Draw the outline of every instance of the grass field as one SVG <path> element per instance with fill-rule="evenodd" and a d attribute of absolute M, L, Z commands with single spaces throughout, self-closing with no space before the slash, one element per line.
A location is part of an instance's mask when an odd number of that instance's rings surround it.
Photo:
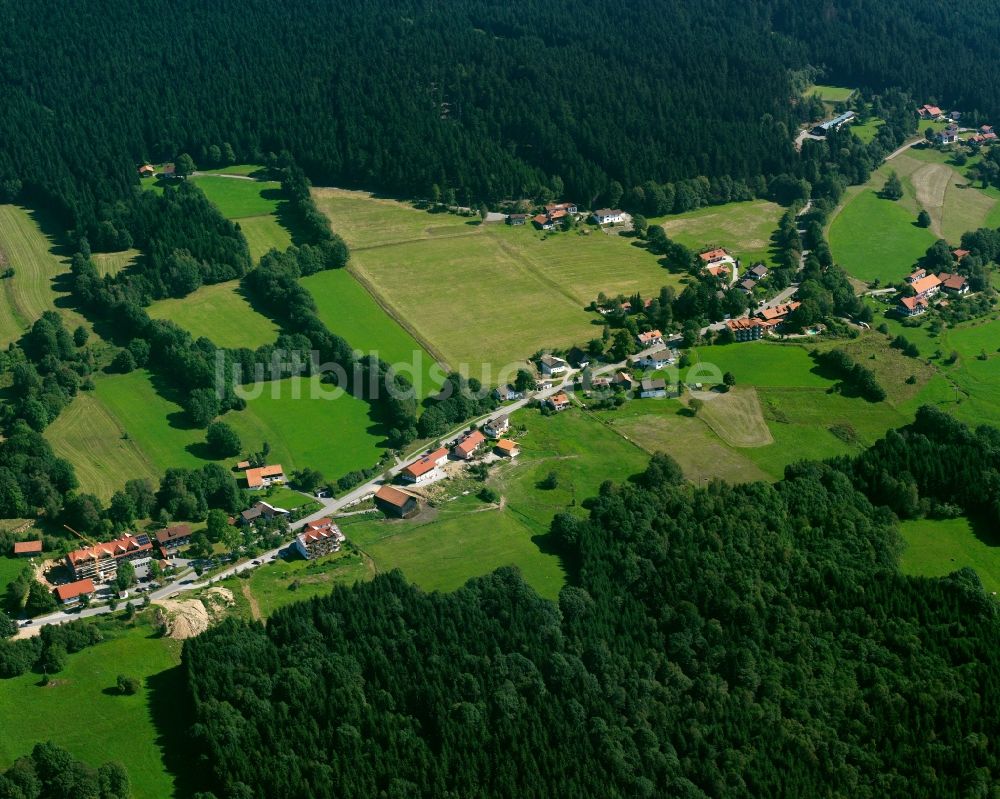
<path fill-rule="evenodd" d="M 297 508 L 312 504 L 318 504 L 312 498 L 290 488 L 281 486 L 270 489 L 265 493 L 266 499 L 270 504 L 289 510 L 293 510 Z"/>
<path fill-rule="evenodd" d="M 105 404 L 90 393 L 81 392 L 45 431 L 45 436 L 52 445 L 56 454 L 74 464 L 77 477 L 84 489 L 106 501 L 122 486 L 124 479 L 147 478 L 156 483 L 160 473 L 134 439 L 123 439 L 124 430 Z"/>
<path fill-rule="evenodd" d="M 279 608 L 289 604 L 329 593 L 334 585 L 350 585 L 360 580 L 370 579 L 374 572 L 373 565 L 358 553 L 345 550 L 336 554 L 310 561 L 296 557 L 288 561 L 278 560 L 254 571 L 249 580 L 234 579 L 224 584 L 236 593 L 242 591 L 242 584 L 246 584 L 262 616 L 266 618 Z"/>
<path fill-rule="evenodd" d="M 135 249 L 131 249 L 120 252 L 104 253 L 92 253 L 91 260 L 101 276 L 110 275 L 114 275 L 133 264 L 140 255 L 140 251 Z"/>
<path fill-rule="evenodd" d="M 750 385 L 758 387 L 829 387 L 832 383 L 818 373 L 806 347 L 793 344 L 783 344 L 760 341 L 746 343 L 697 348 L 691 352 L 692 366 L 684 377 L 687 382 L 712 382 L 708 377 L 710 367 L 717 367 L 720 383 L 723 373 L 730 372 L 736 377 L 737 385 Z"/>
<path fill-rule="evenodd" d="M 804 93 L 807 97 L 817 93 L 822 101 L 831 103 L 838 102 L 845 102 L 854 94 L 855 90 L 851 88 L 827 85 L 815 84 L 808 87 Z"/>
<path fill-rule="evenodd" d="M 77 397 L 48 435 L 55 449 L 74 464 L 83 489 L 106 496 L 132 477 L 149 477 L 155 481 L 169 467 L 197 468 L 209 461 L 205 451 L 203 430 L 191 428 L 169 389 L 157 390 L 148 371 L 140 370 L 124 375 L 100 375 L 95 381 L 94 397 Z M 333 400 L 310 398 L 313 381 L 302 379 L 297 396 L 292 379 L 264 384 L 259 396 L 249 399 L 246 410 L 229 412 L 222 418 L 240 435 L 244 451 L 258 450 L 265 440 L 271 445 L 271 461 L 279 462 L 289 471 L 309 466 L 320 470 L 328 479 L 336 479 L 351 470 L 372 465 L 379 459 L 382 432 L 369 416 L 369 404 L 348 395 Z M 75 406 L 82 399 L 82 408 Z"/>
<path fill-rule="evenodd" d="M 679 279 L 659 266 L 656 258 L 623 238 L 596 233 L 543 234 L 527 227 L 481 226 L 478 222 L 444 214 L 434 214 L 355 192 L 325 189 L 313 192 L 317 202 L 353 249 L 350 270 L 396 319 L 404 319 L 411 333 L 453 368 L 469 363 L 477 377 L 481 363 L 493 368 L 487 382 L 495 382 L 499 367 L 519 363 L 543 347 L 559 348 L 588 341 L 599 331 L 583 308 L 601 292 L 653 295 L 664 285 L 678 285 Z"/>
<path fill-rule="evenodd" d="M 188 331 L 196 338 L 204 336 L 220 347 L 232 348 L 247 347 L 252 349 L 275 342 L 279 334 L 279 329 L 270 319 L 255 312 L 242 292 L 239 281 L 228 281 L 223 283 L 203 286 L 191 294 L 181 299 L 167 299 L 158 301 L 146 308 L 151 318 L 171 320 Z"/>
<path fill-rule="evenodd" d="M 709 206 L 682 214 L 660 217 L 649 220 L 651 224 L 660 224 L 671 238 L 697 251 L 707 247 L 724 247 L 743 261 L 745 265 L 758 261 L 771 262 L 770 249 L 772 236 L 784 211 L 780 206 L 766 200 L 756 200 L 717 206 Z"/>
<path fill-rule="evenodd" d="M 160 735 L 183 736 L 183 727 L 177 716 L 177 704 L 167 696 L 153 696 L 151 682 L 159 693 L 167 693 L 167 682 L 175 691 L 182 688 L 172 670 L 180 661 L 180 642 L 154 637 L 150 626 L 138 626 L 134 630 L 70 656 L 65 670 L 54 677 L 48 686 L 39 685 L 40 675 L 31 673 L 0 682 L 0 772 L 17 758 L 29 752 L 36 742 L 52 741 L 93 767 L 113 759 L 124 764 L 129 772 L 134 799 L 160 799 L 174 795 L 173 779 L 164 765 Z M 146 683 L 134 696 L 119 696 L 114 689 L 118 673 L 139 677 Z"/>
<path fill-rule="evenodd" d="M 0 346 L 4 347 L 18 338 L 44 311 L 57 309 L 56 302 L 61 295 L 55 288 L 54 278 L 68 271 L 68 265 L 54 250 L 56 242 L 43 231 L 39 224 L 39 217 L 25 208 L 13 205 L 0 205 L 0 271 L 10 266 L 16 271 L 13 277 L 0 279 Z M 70 329 L 84 322 L 82 317 L 66 308 L 59 308 Z"/>
<path fill-rule="evenodd" d="M 3 556 L 0 556 L 0 592 L 5 591 L 7 585 L 19 576 L 24 567 L 28 565 L 30 561 L 26 559 Z"/>
<path fill-rule="evenodd" d="M 410 377 L 419 396 L 426 396 L 439 389 L 442 381 L 432 369 L 435 360 L 414 337 L 378 305 L 372 297 L 347 270 L 338 269 L 319 272 L 302 280 L 317 302 L 320 317 L 329 330 L 346 339 L 354 347 L 365 352 L 376 352 L 381 359 L 403 370 L 402 364 L 410 364 L 411 368 L 403 373 Z"/>
<path fill-rule="evenodd" d="M 264 169 L 260 165 L 252 164 L 237 164 L 215 169 L 211 169 L 205 170 L 199 169 L 197 177 L 203 175 L 234 175 L 249 176 Z"/>
<path fill-rule="evenodd" d="M 191 178 L 206 195 L 219 209 L 224 216 L 237 222 L 248 242 L 251 255 L 255 261 L 272 248 L 283 250 L 293 243 L 289 231 L 280 224 L 278 217 L 282 200 L 280 194 L 280 183 L 273 181 L 262 181 L 223 176 L 248 174 L 237 167 L 214 171 L 210 174 L 200 174 Z M 252 172 L 257 168 L 243 165 Z"/>
<path fill-rule="evenodd" d="M 737 387 L 726 393 L 708 392 L 699 392 L 707 397 L 698 417 L 723 441 L 730 446 L 742 448 L 766 446 L 774 441 L 764 419 L 757 392 L 753 387 Z"/>
<path fill-rule="evenodd" d="M 1000 592 L 1000 540 L 995 531 L 974 525 L 968 519 L 960 518 L 941 520 L 924 519 L 901 522 L 900 530 L 906 542 L 906 547 L 900 559 L 901 570 L 907 574 L 935 577 L 945 575 L 967 566 L 973 568 L 979 576 L 986 591 L 992 593 Z"/>
<path fill-rule="evenodd" d="M 850 129 L 862 142 L 867 143 L 873 141 L 878 131 L 884 124 L 884 120 L 877 118 L 872 118 L 867 122 L 862 124 L 852 125 Z"/>

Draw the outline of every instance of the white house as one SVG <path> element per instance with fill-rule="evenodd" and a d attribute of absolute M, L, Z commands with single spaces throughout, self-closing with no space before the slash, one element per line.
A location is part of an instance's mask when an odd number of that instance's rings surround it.
<path fill-rule="evenodd" d="M 626 221 L 626 215 L 621 209 L 598 209 L 592 213 L 592 218 L 598 225 L 619 224 Z"/>
<path fill-rule="evenodd" d="M 509 416 L 503 415 L 488 421 L 483 427 L 483 432 L 491 438 L 496 439 L 500 438 L 510 428 Z"/>
<path fill-rule="evenodd" d="M 638 334 L 637 339 L 637 343 L 642 347 L 647 347 L 659 344 L 663 344 L 663 337 L 660 330 L 652 330 L 647 332 Z"/>
<path fill-rule="evenodd" d="M 673 362 L 673 358 L 670 352 L 666 349 L 660 349 L 644 356 L 640 360 L 640 365 L 647 369 L 661 369 Z"/>
<path fill-rule="evenodd" d="M 555 356 L 549 355 L 543 355 L 539 361 L 542 374 L 548 376 L 556 376 L 566 373 L 569 364 L 564 360 Z"/>
<path fill-rule="evenodd" d="M 666 385 L 665 380 L 661 378 L 651 379 L 648 378 L 641 381 L 640 398 L 659 398 L 666 397 Z"/>
<path fill-rule="evenodd" d="M 442 447 L 405 467 L 399 473 L 401 479 L 406 482 L 417 483 L 425 481 L 435 476 L 436 470 L 448 461 L 448 452 L 447 448 Z"/>

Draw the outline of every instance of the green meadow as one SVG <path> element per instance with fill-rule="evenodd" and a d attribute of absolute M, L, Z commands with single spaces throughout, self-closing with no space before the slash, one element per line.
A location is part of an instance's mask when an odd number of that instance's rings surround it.
<path fill-rule="evenodd" d="M 346 339 L 354 347 L 366 353 L 376 352 L 381 359 L 390 364 L 410 365 L 409 371 L 404 372 L 416 386 L 419 374 L 420 396 L 427 396 L 440 388 L 442 377 L 436 370 L 432 371 L 435 360 L 417 340 L 398 322 L 384 311 L 347 269 L 323 271 L 302 279 L 303 285 L 309 289 L 316 301 L 320 317 L 329 330 Z"/>
<path fill-rule="evenodd" d="M 661 224 L 669 237 L 695 250 L 699 250 L 711 247 L 724 247 L 748 265 L 758 261 L 771 262 L 771 238 L 785 209 L 764 199 L 716 206 L 709 206 L 681 214 L 659 217 L 649 220 L 651 224 Z"/>
<path fill-rule="evenodd" d="M 233 349 L 244 347 L 252 349 L 275 342 L 279 334 L 279 328 L 269 319 L 253 310 L 238 281 L 234 280 L 201 287 L 184 298 L 159 300 L 146 308 L 151 318 L 173 321 L 196 338 L 205 336 L 218 346 Z"/>
<path fill-rule="evenodd" d="M 655 257 L 620 237 L 606 235 L 587 227 L 571 233 L 541 233 L 529 227 L 485 226 L 474 220 L 419 210 L 403 204 L 356 192 L 314 189 L 315 200 L 353 250 L 349 272 L 430 352 L 454 368 L 469 363 L 477 376 L 479 365 L 488 364 L 492 371 L 483 378 L 496 383 L 500 367 L 512 364 L 516 367 L 541 348 L 563 348 L 586 341 L 598 334 L 597 317 L 582 310 L 601 292 L 653 295 L 664 285 L 679 285 L 679 278 L 663 269 Z M 336 308 L 324 311 L 336 323 Z"/>
<path fill-rule="evenodd" d="M 280 182 L 248 179 L 241 170 L 224 169 L 198 175 L 191 178 L 226 218 L 236 221 L 249 244 L 251 255 L 255 261 L 272 248 L 284 250 L 292 243 L 291 234 L 279 221 L 281 203 Z"/>
<path fill-rule="evenodd" d="M 160 799 L 174 795 L 174 780 L 164 762 L 162 736 L 184 736 L 185 723 L 178 715 L 178 703 L 171 699 L 184 688 L 179 672 L 180 642 L 155 636 L 150 626 L 142 625 L 69 657 L 66 668 L 42 686 L 40 674 L 31 673 L 0 681 L 0 771 L 7 769 L 16 758 L 29 753 L 36 742 L 52 741 L 94 768 L 110 760 L 122 762 L 129 772 L 134 799 Z M 115 687 L 118 674 L 140 677 L 145 685 L 133 696 L 119 696 Z"/>
<path fill-rule="evenodd" d="M 846 102 L 854 94 L 855 89 L 837 86 L 817 84 L 813 84 L 806 89 L 804 94 L 808 96 L 817 95 L 825 102 L 831 103 L 840 102 Z"/>
<path fill-rule="evenodd" d="M 357 581 L 370 579 L 374 574 L 371 560 L 345 547 L 341 552 L 314 560 L 307 561 L 296 555 L 287 560 L 280 559 L 254 570 L 249 580 L 235 579 L 223 583 L 235 593 L 242 593 L 244 586 L 252 597 L 261 616 L 266 619 L 277 609 L 289 604 L 329 594 L 335 585 L 351 585 Z"/>
<path fill-rule="evenodd" d="M 966 517 L 939 520 L 929 519 L 910 520 L 900 523 L 900 531 L 906 544 L 900 559 L 901 570 L 907 574 L 932 577 L 944 576 L 964 567 L 971 567 L 977 572 L 987 593 L 996 594 L 1000 589 L 1000 539 L 994 530 L 970 522 Z"/>

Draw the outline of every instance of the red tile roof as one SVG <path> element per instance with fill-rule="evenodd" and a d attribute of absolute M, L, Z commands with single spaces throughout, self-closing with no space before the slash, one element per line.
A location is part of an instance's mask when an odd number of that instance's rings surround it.
<path fill-rule="evenodd" d="M 67 556 L 71 564 L 75 565 L 79 562 L 90 559 L 111 557 L 118 558 L 134 553 L 152 550 L 152 544 L 148 542 L 140 544 L 135 536 L 127 535 L 118 539 L 70 552 Z"/>
<path fill-rule="evenodd" d="M 77 581 L 56 587 L 55 592 L 58 599 L 63 602 L 84 595 L 95 594 L 95 587 L 93 582 L 90 578 Z"/>
<path fill-rule="evenodd" d="M 943 272 L 938 274 L 938 278 L 941 282 L 942 287 L 953 290 L 961 290 L 967 283 L 967 277 L 956 273 Z"/>
<path fill-rule="evenodd" d="M 757 327 L 767 327 L 768 325 L 764 322 L 758 319 L 750 319 L 740 318 L 738 319 L 731 319 L 726 322 L 728 328 L 733 331 L 739 330 L 750 329 Z"/>
<path fill-rule="evenodd" d="M 926 299 L 914 297 L 902 297 L 899 302 L 909 310 L 915 310 L 917 306 L 927 307 L 928 304 Z"/>
<path fill-rule="evenodd" d="M 13 551 L 15 555 L 34 553 L 41 553 L 43 550 L 43 545 L 41 540 L 34 540 L 32 541 L 27 541 L 15 542 Z"/>
<path fill-rule="evenodd" d="M 332 537 L 339 538 L 343 538 L 343 535 L 337 525 L 329 518 L 323 518 L 313 522 L 307 523 L 298 537 L 306 544 L 327 539 Z"/>
<path fill-rule="evenodd" d="M 928 276 L 915 280 L 911 284 L 918 295 L 939 286 L 941 282 L 936 275 L 929 275 Z"/>
<path fill-rule="evenodd" d="M 256 468 L 246 469 L 245 476 L 247 481 L 248 487 L 253 488 L 264 486 L 264 478 L 278 477 L 283 475 L 283 467 L 279 464 L 275 464 Z"/>
<path fill-rule="evenodd" d="M 468 435 L 457 445 L 453 449 L 454 454 L 460 457 L 466 457 L 474 452 L 486 439 L 483 433 L 476 429 Z"/>
<path fill-rule="evenodd" d="M 517 451 L 518 447 L 515 441 L 507 439 L 500 439 L 496 444 L 495 448 L 507 454 Z"/>
<path fill-rule="evenodd" d="M 645 333 L 639 333 L 638 338 L 640 343 L 650 343 L 662 339 L 662 332 L 659 330 L 652 330 Z"/>
<path fill-rule="evenodd" d="M 953 251 L 953 255 L 956 259 L 960 260 L 966 256 L 971 254 L 969 250 L 958 248 Z"/>
<path fill-rule="evenodd" d="M 179 538 L 185 538 L 191 535 L 192 528 L 186 524 L 181 524 L 159 530 L 155 533 L 155 537 L 160 544 L 164 544 Z"/>
<path fill-rule="evenodd" d="M 399 508 L 404 507 L 411 499 L 415 501 L 415 497 L 400 490 L 392 486 L 384 485 L 375 493 L 375 498 Z"/>
<path fill-rule="evenodd" d="M 767 321 L 778 320 L 782 319 L 800 306 L 800 302 L 792 302 L 770 308 L 766 308 L 760 311 L 759 314 L 763 320 Z"/>
<path fill-rule="evenodd" d="M 706 252 L 700 253 L 699 258 L 705 263 L 710 263 L 730 256 L 725 249 L 717 248 Z"/>
<path fill-rule="evenodd" d="M 410 464 L 403 469 L 401 473 L 408 475 L 415 478 L 423 475 L 435 468 L 438 460 L 447 456 L 447 449 L 443 448 L 439 449 Z"/>
<path fill-rule="evenodd" d="M 549 221 L 547 216 L 543 214 L 539 214 L 532 219 L 533 222 L 539 225 L 543 225 L 548 224 Z"/>

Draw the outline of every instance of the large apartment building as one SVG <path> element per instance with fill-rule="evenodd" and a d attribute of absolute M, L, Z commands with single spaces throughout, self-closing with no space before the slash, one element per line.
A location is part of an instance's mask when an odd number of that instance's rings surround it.
<path fill-rule="evenodd" d="M 304 558 L 308 560 L 327 555 L 339 551 L 341 543 L 346 539 L 337 525 L 328 518 L 323 518 L 313 522 L 307 523 L 296 537 L 295 547 Z"/>
<path fill-rule="evenodd" d="M 124 535 L 117 539 L 70 552 L 66 557 L 67 564 L 73 573 L 75 580 L 90 578 L 99 583 L 116 579 L 119 564 L 124 561 L 150 560 L 153 547 L 148 536 L 144 534 Z"/>

